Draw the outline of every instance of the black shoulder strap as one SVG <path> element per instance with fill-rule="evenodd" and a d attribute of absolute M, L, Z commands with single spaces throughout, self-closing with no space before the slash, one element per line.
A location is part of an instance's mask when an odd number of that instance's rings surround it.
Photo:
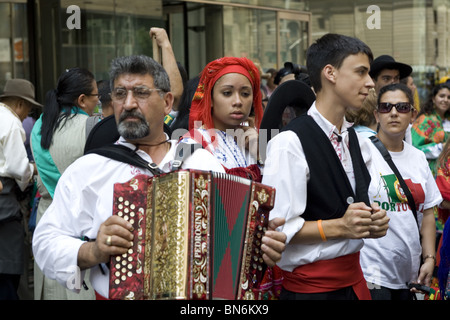
<path fill-rule="evenodd" d="M 110 144 L 104 146 L 87 151 L 86 154 L 93 153 L 97 154 L 119 161 L 133 165 L 142 168 L 147 169 L 156 175 L 163 173 L 158 167 L 155 163 L 150 163 L 141 158 L 136 152 L 137 151 L 124 146 L 116 144 Z"/>
<path fill-rule="evenodd" d="M 143 168 L 148 170 L 154 174 L 152 175 L 158 175 L 164 173 L 158 167 L 156 163 L 150 163 L 141 158 L 136 152 L 136 149 L 134 150 L 122 145 L 114 144 L 110 144 L 87 151 L 86 154 L 93 153 L 97 154 L 119 161 L 133 165 L 137 167 Z M 179 143 L 176 150 L 175 159 L 172 166 L 172 170 L 176 170 L 180 168 L 184 160 L 195 152 L 196 149 L 201 148 L 201 144 L 191 144 Z"/>
<path fill-rule="evenodd" d="M 378 149 L 393 171 L 397 178 L 408 200 L 409 206 L 410 206 L 417 223 L 418 223 L 418 221 L 415 203 L 414 199 L 411 193 L 409 188 L 406 184 L 400 173 L 392 160 L 392 159 L 388 151 L 381 141 L 375 136 L 371 136 L 370 138 L 371 140 Z"/>

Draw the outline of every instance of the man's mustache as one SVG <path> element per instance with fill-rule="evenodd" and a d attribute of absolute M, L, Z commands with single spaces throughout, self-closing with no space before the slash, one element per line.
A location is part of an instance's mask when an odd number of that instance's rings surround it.
<path fill-rule="evenodd" d="M 144 116 L 140 113 L 135 110 L 130 110 L 132 111 L 125 111 L 120 115 L 119 119 L 119 123 L 125 120 L 129 117 L 137 118 L 142 121 L 145 122 L 146 122 L 146 120 Z"/>

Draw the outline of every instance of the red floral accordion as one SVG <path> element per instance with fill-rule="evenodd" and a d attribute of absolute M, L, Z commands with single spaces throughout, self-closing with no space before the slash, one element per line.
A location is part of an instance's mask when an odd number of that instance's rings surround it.
<path fill-rule="evenodd" d="M 261 249 L 261 239 L 267 227 L 269 212 L 273 207 L 275 192 L 273 188 L 247 179 L 228 174 L 190 170 L 181 170 L 153 177 L 139 175 L 124 184 L 115 184 L 113 214 L 121 216 L 134 226 L 134 244 L 126 254 L 111 257 L 109 299 L 201 299 L 246 299 L 250 300 L 263 299 L 259 288 L 265 269 Z"/>

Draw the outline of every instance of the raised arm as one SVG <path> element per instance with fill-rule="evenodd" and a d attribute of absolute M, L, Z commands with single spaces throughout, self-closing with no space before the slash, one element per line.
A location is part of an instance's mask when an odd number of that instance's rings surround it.
<path fill-rule="evenodd" d="M 152 27 L 149 32 L 150 38 L 155 39 L 157 44 L 161 49 L 161 63 L 168 74 L 170 81 L 171 91 L 174 96 L 174 102 L 173 107 L 177 109 L 184 89 L 183 82 L 177 63 L 173 50 L 172 46 L 165 29 L 162 28 Z"/>

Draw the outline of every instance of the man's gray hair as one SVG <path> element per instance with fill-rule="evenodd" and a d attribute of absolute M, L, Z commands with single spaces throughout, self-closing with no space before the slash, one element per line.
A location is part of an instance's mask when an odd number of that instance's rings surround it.
<path fill-rule="evenodd" d="M 154 78 L 154 84 L 155 88 L 160 89 L 164 92 L 170 92 L 170 83 L 168 75 L 164 68 L 158 63 L 150 57 L 143 55 L 133 55 L 131 56 L 126 56 L 117 58 L 113 60 L 111 64 L 110 75 L 110 82 L 111 90 L 113 90 L 115 80 L 120 76 L 126 74 L 137 74 L 144 75 L 148 74 Z"/>

